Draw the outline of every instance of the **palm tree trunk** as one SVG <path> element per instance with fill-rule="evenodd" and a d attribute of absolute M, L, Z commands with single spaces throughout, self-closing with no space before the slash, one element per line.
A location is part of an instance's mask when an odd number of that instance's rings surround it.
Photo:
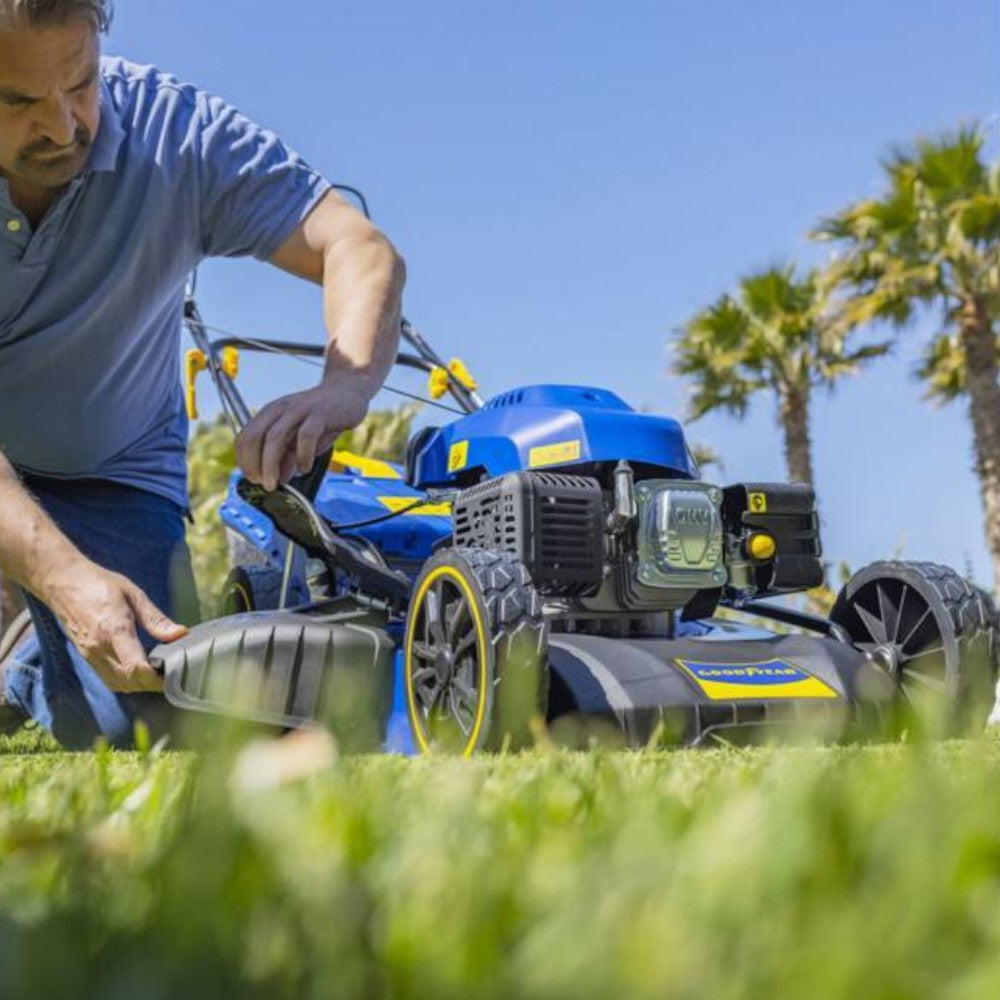
<path fill-rule="evenodd" d="M 987 542 L 992 559 L 995 592 L 1000 598 L 1000 369 L 997 358 L 997 338 L 986 312 L 978 302 L 971 300 L 963 306 L 959 321 L 960 336 L 965 358 L 966 385 L 969 397 L 969 413 L 973 428 L 975 467 L 979 479 Z"/>
<path fill-rule="evenodd" d="M 809 390 L 793 386 L 782 388 L 780 392 L 779 419 L 784 432 L 786 464 L 790 482 L 798 482 L 813 486 L 813 472 L 811 454 L 811 442 L 809 432 Z"/>

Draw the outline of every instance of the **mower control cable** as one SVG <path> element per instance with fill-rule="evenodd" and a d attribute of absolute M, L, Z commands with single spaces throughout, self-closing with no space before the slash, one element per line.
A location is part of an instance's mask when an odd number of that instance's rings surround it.
<path fill-rule="evenodd" d="M 283 349 L 270 341 L 237 334 L 218 327 L 206 324 L 200 324 L 205 331 L 219 334 L 230 339 L 236 344 L 242 344 L 269 353 L 297 360 L 305 364 L 320 368 L 325 367 L 321 362 L 294 350 Z M 384 391 L 425 404 L 444 411 L 461 416 L 467 415 L 465 411 L 407 391 L 386 384 L 382 387 Z M 289 347 L 306 346 L 289 344 Z"/>
<path fill-rule="evenodd" d="M 416 509 L 426 504 L 426 500 L 421 498 L 397 510 L 370 519 L 344 524 L 335 523 L 327 519 L 327 523 L 336 531 L 341 532 L 349 531 L 386 522 Z"/>

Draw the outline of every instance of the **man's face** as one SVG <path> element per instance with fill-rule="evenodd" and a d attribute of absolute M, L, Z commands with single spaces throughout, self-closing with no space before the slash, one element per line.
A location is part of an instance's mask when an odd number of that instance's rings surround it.
<path fill-rule="evenodd" d="M 0 175 L 45 189 L 63 187 L 84 169 L 99 124 L 100 108 L 98 31 L 89 19 L 80 17 L 58 25 L 0 30 Z"/>

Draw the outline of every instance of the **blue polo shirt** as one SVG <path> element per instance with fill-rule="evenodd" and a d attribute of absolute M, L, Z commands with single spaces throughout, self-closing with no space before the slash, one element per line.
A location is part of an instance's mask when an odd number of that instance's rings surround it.
<path fill-rule="evenodd" d="M 101 63 L 101 116 L 87 168 L 59 197 L 35 232 L 11 202 L 6 181 L 0 177 L 0 450 L 22 471 L 55 478 L 104 478 L 152 491 L 187 507 L 186 447 L 188 431 L 180 372 L 181 319 L 185 279 L 205 256 L 272 256 L 330 187 L 328 183 L 276 137 L 220 100 L 151 67 L 106 57 Z"/>

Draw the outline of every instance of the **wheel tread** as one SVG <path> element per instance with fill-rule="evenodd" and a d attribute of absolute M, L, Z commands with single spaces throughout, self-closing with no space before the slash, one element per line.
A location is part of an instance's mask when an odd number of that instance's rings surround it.
<path fill-rule="evenodd" d="M 543 661 L 539 674 L 538 706 L 544 715 L 548 697 L 548 671 L 544 663 L 548 632 L 540 598 L 526 566 L 514 556 L 500 551 L 461 547 L 451 549 L 452 554 L 465 560 L 475 573 L 482 589 L 484 602 L 489 618 L 489 625 L 495 647 L 508 653 L 519 643 L 536 651 Z M 497 746 L 495 734 L 490 743 Z"/>
<path fill-rule="evenodd" d="M 991 684 L 997 675 L 1000 652 L 1000 621 L 994 601 L 990 594 L 977 587 L 950 567 L 928 561 L 883 560 L 873 563 L 856 573 L 844 589 L 831 616 L 835 620 L 848 591 L 862 575 L 869 582 L 872 578 L 911 579 L 915 573 L 950 619 L 957 651 L 958 673 L 958 690 L 963 693 L 983 683 L 983 665 L 989 671 Z"/>

